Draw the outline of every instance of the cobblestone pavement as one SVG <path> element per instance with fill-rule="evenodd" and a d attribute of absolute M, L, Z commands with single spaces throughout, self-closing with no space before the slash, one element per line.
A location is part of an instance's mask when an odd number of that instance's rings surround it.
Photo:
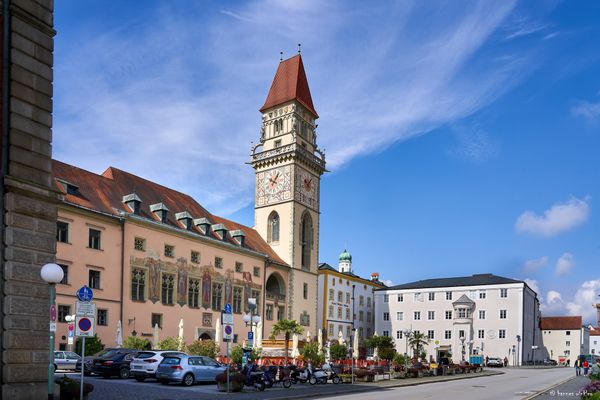
<path fill-rule="evenodd" d="M 230 394 L 217 391 L 215 383 L 198 384 L 191 387 L 184 387 L 174 384 L 166 386 L 152 380 L 141 383 L 133 379 L 123 380 L 116 378 L 107 379 L 100 377 L 86 377 L 84 381 L 94 385 L 94 391 L 90 393 L 89 400 L 110 400 L 114 399 L 135 400 L 226 400 L 230 398 L 242 400 L 251 400 L 258 399 L 265 400 L 304 398 L 314 398 L 327 395 L 341 395 L 351 393 L 377 391 L 402 386 L 410 386 L 468 378 L 475 378 L 502 373 L 496 370 L 482 372 L 484 373 L 419 378 L 384 381 L 373 383 L 365 383 L 352 385 L 348 384 L 335 385 L 330 383 L 325 385 L 296 384 L 289 389 L 275 387 L 262 392 L 257 392 L 250 389 L 240 393 Z M 68 374 L 71 378 L 78 379 L 78 374 Z"/>

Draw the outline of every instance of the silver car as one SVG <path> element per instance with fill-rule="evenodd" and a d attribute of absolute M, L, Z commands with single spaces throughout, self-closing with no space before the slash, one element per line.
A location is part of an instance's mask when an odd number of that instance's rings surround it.
<path fill-rule="evenodd" d="M 137 381 L 142 382 L 147 378 L 155 378 L 156 371 L 162 360 L 168 356 L 182 356 L 186 355 L 185 353 L 176 351 L 143 351 L 137 354 L 132 360 L 130 364 L 130 370 Z"/>
<path fill-rule="evenodd" d="M 73 352 L 69 351 L 54 351 L 54 367 L 56 371 L 57 369 L 64 370 L 75 370 L 76 368 L 77 362 L 81 360 L 81 357 L 77 354 Z"/>
<path fill-rule="evenodd" d="M 203 356 L 191 356 L 183 355 L 173 356 L 169 355 L 164 357 L 156 371 L 156 378 L 163 384 L 168 384 L 172 382 L 180 383 L 185 386 L 190 386 L 197 382 L 203 381 L 206 382 L 215 382 L 218 374 L 222 373 L 226 370 L 226 366 L 222 365 L 212 358 Z"/>

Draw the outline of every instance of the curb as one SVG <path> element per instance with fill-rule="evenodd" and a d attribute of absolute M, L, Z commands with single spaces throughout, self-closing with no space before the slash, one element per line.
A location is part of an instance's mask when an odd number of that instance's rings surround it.
<path fill-rule="evenodd" d="M 400 382 L 396 384 L 381 386 L 354 385 L 354 390 L 342 390 L 323 393 L 304 393 L 279 397 L 269 397 L 268 400 L 276 400 L 299 399 L 312 398 L 326 396 L 335 396 L 359 393 L 364 392 L 380 390 L 391 388 L 414 386 L 452 381 L 498 375 L 504 374 L 504 372 L 497 371 L 481 374 L 466 374 L 460 378 L 446 379 L 442 379 L 433 381 L 402 383 Z"/>
<path fill-rule="evenodd" d="M 535 398 L 555 388 L 576 378 L 576 376 L 572 376 L 556 384 L 543 389 L 522 399 L 523 400 L 530 400 Z"/>

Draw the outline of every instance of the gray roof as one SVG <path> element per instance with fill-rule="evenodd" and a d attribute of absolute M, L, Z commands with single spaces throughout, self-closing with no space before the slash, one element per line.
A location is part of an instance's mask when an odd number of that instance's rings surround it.
<path fill-rule="evenodd" d="M 472 286 L 489 285 L 519 283 L 524 283 L 523 281 L 497 276 L 489 273 L 487 274 L 475 274 L 471 276 L 461 277 L 441 278 L 429 279 L 393 286 L 379 290 L 410 289 L 438 288 L 445 287 Z"/>
<path fill-rule="evenodd" d="M 464 294 L 461 297 L 452 303 L 453 305 L 456 304 L 467 304 L 471 305 L 476 303 Z"/>

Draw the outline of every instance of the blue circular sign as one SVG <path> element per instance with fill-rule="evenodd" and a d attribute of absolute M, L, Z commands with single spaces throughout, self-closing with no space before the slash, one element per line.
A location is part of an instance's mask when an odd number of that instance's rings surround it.
<path fill-rule="evenodd" d="M 87 286 L 83 286 L 78 290 L 76 294 L 78 299 L 83 302 L 89 302 L 91 301 L 93 297 L 93 293 L 92 289 Z"/>
<path fill-rule="evenodd" d="M 226 335 L 231 335 L 232 333 L 232 329 L 231 325 L 226 325 L 224 330 L 225 330 Z"/>
<path fill-rule="evenodd" d="M 86 332 L 90 330 L 92 326 L 92 324 L 89 318 L 83 317 L 84 318 L 80 318 L 78 322 L 78 326 L 81 331 Z"/>

